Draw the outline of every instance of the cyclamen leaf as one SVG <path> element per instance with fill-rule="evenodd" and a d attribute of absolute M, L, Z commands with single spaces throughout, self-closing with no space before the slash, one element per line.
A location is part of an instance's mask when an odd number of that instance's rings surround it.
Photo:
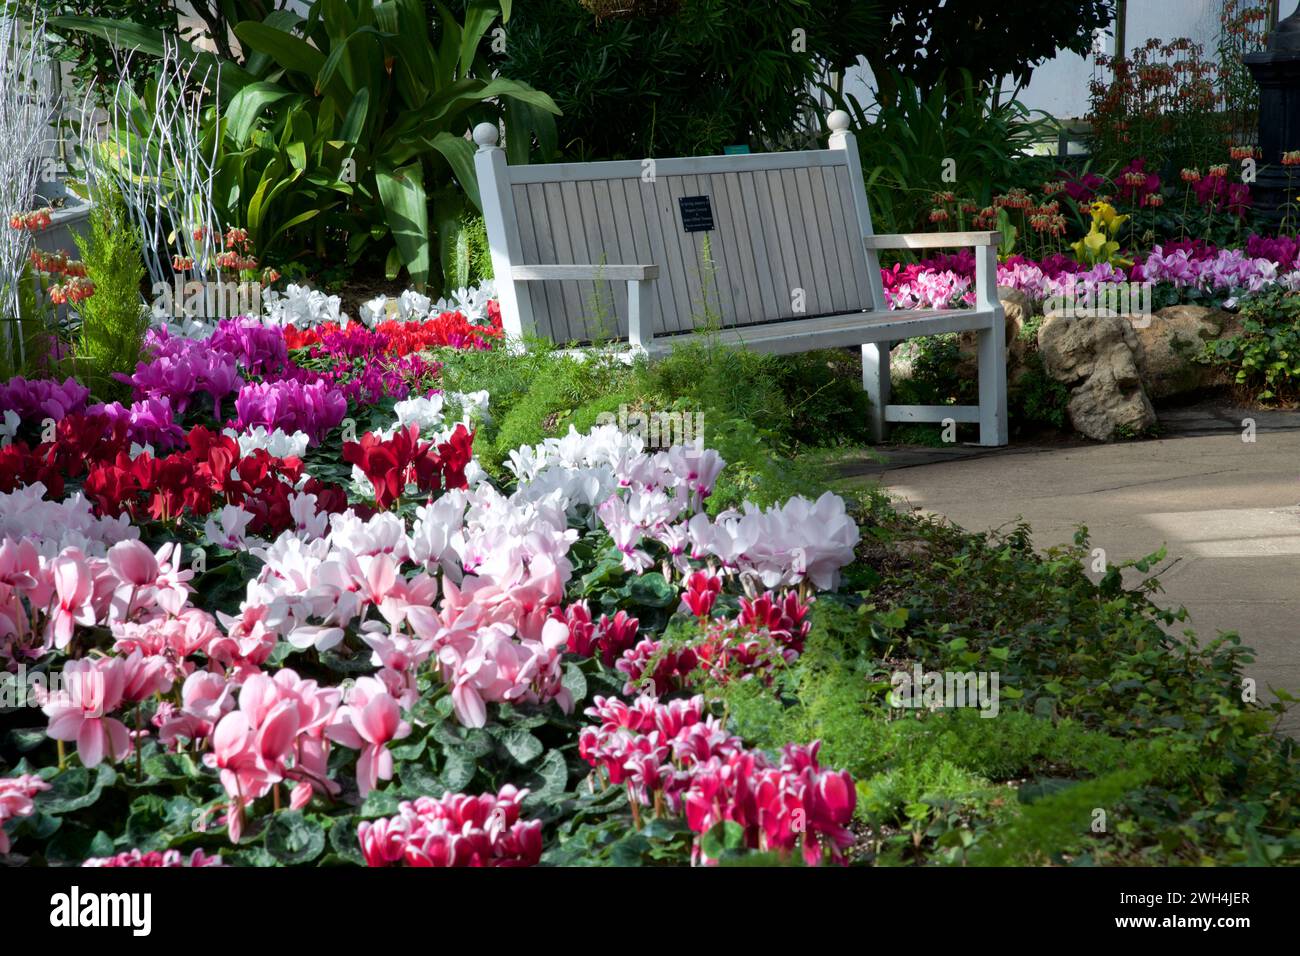
<path fill-rule="evenodd" d="M 544 749 L 542 742 L 535 736 L 527 730 L 522 728 L 512 728 L 502 735 L 500 739 L 503 746 L 514 760 L 521 764 L 526 764 L 540 756 Z"/>
<path fill-rule="evenodd" d="M 310 862 L 320 856 L 325 849 L 326 835 L 321 826 L 298 811 L 283 811 L 273 816 L 266 833 L 266 849 L 277 861 L 285 865 L 298 865 Z"/>

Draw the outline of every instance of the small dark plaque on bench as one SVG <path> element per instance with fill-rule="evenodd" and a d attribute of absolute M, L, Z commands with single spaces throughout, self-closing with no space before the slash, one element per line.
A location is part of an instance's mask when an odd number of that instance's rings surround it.
<path fill-rule="evenodd" d="M 713 231 L 715 227 L 709 195 L 699 196 L 680 197 L 679 202 L 683 228 L 685 232 Z"/>

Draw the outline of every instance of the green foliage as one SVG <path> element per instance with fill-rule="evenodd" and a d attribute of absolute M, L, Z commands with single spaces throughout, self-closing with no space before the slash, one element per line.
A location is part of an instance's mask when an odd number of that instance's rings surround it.
<path fill-rule="evenodd" d="M 430 248 L 438 236 L 452 242 L 462 217 L 479 202 L 472 145 L 463 135 L 477 123 L 504 121 L 510 162 L 526 162 L 536 141 L 544 154 L 553 148 L 555 105 L 548 96 L 524 84 L 494 74 L 486 54 L 490 29 L 509 18 L 509 5 L 480 0 L 468 4 L 462 21 L 438 3 L 435 18 L 428 17 L 420 0 L 318 0 L 301 16 L 291 10 L 273 10 L 262 19 L 244 19 L 232 27 L 247 55 L 242 63 L 223 61 L 221 115 L 210 115 L 207 136 L 220 138 L 215 198 L 223 223 L 248 229 L 259 258 L 276 260 L 276 250 L 286 246 L 311 249 L 321 258 L 328 257 L 342 232 L 346 263 L 377 257 L 391 279 L 404 267 L 415 287 L 441 283 L 441 267 L 452 253 Z M 55 26 L 110 37 L 120 26 L 106 19 L 62 16 Z M 162 50 L 163 35 L 146 33 L 140 47 L 148 54 Z"/>
<path fill-rule="evenodd" d="M 113 398 L 124 397 L 130 389 L 114 380 L 112 374 L 134 372 L 149 320 L 140 295 L 140 286 L 145 274 L 140 234 L 133 222 L 120 195 L 112 193 L 98 196 L 90 217 L 89 236 L 75 235 L 76 241 L 95 293 L 76 307 L 80 317 L 80 334 L 77 343 L 78 372 L 97 394 Z"/>
<path fill-rule="evenodd" d="M 1234 335 L 1205 343 L 1203 361 L 1228 371 L 1244 396 L 1255 402 L 1267 404 L 1293 404 L 1300 399 L 1300 295 L 1278 285 L 1241 300 L 1239 312 L 1243 320 L 1241 331 Z"/>
<path fill-rule="evenodd" d="M 563 113 L 558 132 L 564 154 L 580 160 L 719 154 L 728 146 L 742 144 L 756 150 L 790 146 L 807 126 L 804 112 L 817 106 L 809 91 L 825 70 L 842 70 L 873 44 L 880 31 L 885 5 L 854 0 L 790 0 L 777 4 L 755 4 L 738 0 L 685 0 L 667 15 L 632 14 L 599 19 L 576 0 L 536 0 L 516 7 L 501 62 L 506 74 L 551 92 Z"/>
<path fill-rule="evenodd" d="M 18 315 L 0 315 L 0 377 L 8 378 L 17 375 L 39 377 L 49 373 L 50 358 L 56 338 L 55 323 L 48 309 L 43 307 L 37 295 L 37 277 L 28 263 L 17 278 L 18 296 Z"/>
<path fill-rule="evenodd" d="M 1019 89 L 1027 83 L 1035 67 L 1066 49 L 1084 56 L 1090 52 L 1095 31 L 1110 28 L 1115 16 L 1115 0 L 1094 0 L 1065 4 L 1050 0 L 1030 0 L 1014 4 L 996 5 L 980 0 L 915 0 L 891 6 L 889 21 L 878 42 L 860 50 L 878 79 L 897 69 L 901 76 L 926 91 L 942 83 L 945 70 L 959 67 L 969 72 L 979 86 L 1000 85 L 1009 76 Z M 924 56 L 916 56 L 918 49 L 927 51 Z"/>
<path fill-rule="evenodd" d="M 1012 187 L 1038 185 L 1051 174 L 1050 159 L 1034 160 L 1022 155 L 1035 142 L 1054 134 L 1055 124 L 1044 113 L 1038 117 L 1015 99 L 1002 103 L 988 96 L 968 71 L 940 77 L 928 91 L 904 76 L 892 75 L 895 96 L 871 110 L 853 96 L 831 91 L 837 105 L 850 114 L 861 157 L 875 227 L 878 232 L 923 231 L 931 227 L 927 219 L 936 191 L 952 189 L 984 208 L 994 195 Z"/>
<path fill-rule="evenodd" d="M 577 359 L 539 341 L 525 353 L 447 352 L 442 373 L 447 391 L 487 389 L 492 396 L 492 422 L 481 428 L 474 444 L 480 460 L 492 474 L 504 475 L 503 463 L 512 449 L 566 433 L 571 426 L 583 432 L 600 422 L 602 415 L 652 413 L 703 416 L 704 441 L 729 463 L 710 501 L 714 508 L 746 499 L 765 505 L 795 493 L 812 494 L 827 478 L 825 466 L 806 450 L 860 440 L 866 412 L 856 373 L 847 377 L 835 352 L 789 358 L 751 353 L 707 338 L 679 346 L 661 360 L 624 362 L 614 353 Z"/>
<path fill-rule="evenodd" d="M 1025 370 L 1011 388 L 1009 398 L 1011 419 L 1024 423 L 1050 426 L 1057 429 L 1065 429 L 1067 425 L 1067 406 L 1070 393 L 1067 387 L 1046 373 L 1040 354 L 1035 350 L 1027 353 L 1025 357 Z"/>
<path fill-rule="evenodd" d="M 867 539 L 848 585 L 857 594 L 821 598 L 803 655 L 767 688 L 753 681 L 709 688 L 723 697 L 735 732 L 770 749 L 792 739 L 821 739 L 824 762 L 849 769 L 858 782 L 860 821 L 871 830 L 862 861 L 879 863 L 966 863 L 987 865 L 1068 864 L 1272 863 L 1300 858 L 1300 808 L 1290 796 L 1300 781 L 1300 764 L 1293 741 L 1274 735 L 1272 724 L 1285 705 L 1258 706 L 1241 700 L 1241 672 L 1252 657 L 1231 634 L 1199 646 L 1192 637 L 1171 638 L 1167 630 L 1184 616 L 1151 603 L 1159 583 L 1151 576 L 1126 589 L 1122 574 L 1148 575 L 1160 555 L 1108 570 L 1096 584 L 1083 573 L 1091 558 L 1085 528 L 1071 546 L 1035 554 L 1023 525 L 1004 535 L 980 535 L 876 508 L 862 518 Z M 890 707 L 891 674 L 919 665 L 926 671 L 998 672 L 1000 709 L 994 718 L 970 708 L 906 711 Z"/>

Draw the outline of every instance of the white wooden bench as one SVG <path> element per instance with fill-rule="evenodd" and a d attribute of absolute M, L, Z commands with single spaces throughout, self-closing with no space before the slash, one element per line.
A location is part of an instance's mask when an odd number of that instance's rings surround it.
<path fill-rule="evenodd" d="M 476 168 L 506 335 L 519 342 L 535 335 L 563 345 L 618 337 L 653 357 L 703 330 L 706 301 L 716 320 L 709 334 L 751 349 L 781 353 L 860 345 L 875 438 L 883 440 L 887 422 L 978 422 L 981 445 L 1007 444 L 1005 319 L 996 294 L 996 232 L 873 235 L 857 147 L 845 112 L 835 111 L 827 118 L 831 133 L 828 150 L 625 161 L 509 166 L 492 123 L 475 127 Z M 978 331 L 979 406 L 890 406 L 889 348 L 909 338 L 967 329 Z M 878 250 L 976 247 L 975 307 L 956 310 L 888 310 L 881 283 Z"/>

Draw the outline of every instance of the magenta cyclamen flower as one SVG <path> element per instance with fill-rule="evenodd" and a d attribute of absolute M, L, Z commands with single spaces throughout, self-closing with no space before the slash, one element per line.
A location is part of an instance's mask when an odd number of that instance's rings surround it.
<path fill-rule="evenodd" d="M 262 324 L 259 320 L 251 318 L 222 319 L 204 344 L 208 347 L 229 356 L 236 361 L 239 367 L 249 373 L 266 377 L 274 377 L 288 365 L 288 353 L 282 328 Z"/>
<path fill-rule="evenodd" d="M 224 353 L 211 351 L 200 343 L 189 341 L 188 347 L 169 355 L 160 355 L 147 362 L 139 363 L 133 375 L 115 374 L 113 378 L 133 386 L 133 397 L 137 399 L 156 398 L 166 399 L 176 414 L 185 414 L 196 392 L 208 394 L 219 420 L 220 402 L 242 384 L 236 358 Z"/>
<path fill-rule="evenodd" d="M 20 376 L 16 376 L 0 386 L 0 418 L 5 410 L 14 410 L 25 423 L 38 423 L 47 417 L 60 420 L 69 414 L 84 411 L 90 390 L 70 377 L 61 384 L 54 381 L 41 379 L 29 380 Z"/>
<path fill-rule="evenodd" d="M 143 853 L 138 849 L 131 849 L 106 858 L 93 858 L 85 860 L 81 866 L 96 868 L 156 868 L 189 867 L 211 867 L 224 865 L 219 855 L 207 855 L 200 849 L 195 849 L 187 860 L 178 850 L 154 851 Z"/>
<path fill-rule="evenodd" d="M 112 422 L 125 418 L 128 425 L 128 436 L 131 441 L 143 445 L 151 445 L 158 451 L 166 451 L 184 443 L 185 432 L 175 421 L 169 398 L 146 398 L 132 404 L 129 408 L 117 402 L 92 406 L 88 410 L 89 414 L 104 415 Z"/>
<path fill-rule="evenodd" d="M 347 400 L 341 392 L 322 381 L 304 385 L 294 379 L 275 382 L 245 385 L 240 391 L 235 403 L 239 429 L 245 430 L 260 426 L 272 431 L 278 428 L 288 433 L 303 431 L 316 444 L 331 430 L 341 423 L 347 411 Z"/>

